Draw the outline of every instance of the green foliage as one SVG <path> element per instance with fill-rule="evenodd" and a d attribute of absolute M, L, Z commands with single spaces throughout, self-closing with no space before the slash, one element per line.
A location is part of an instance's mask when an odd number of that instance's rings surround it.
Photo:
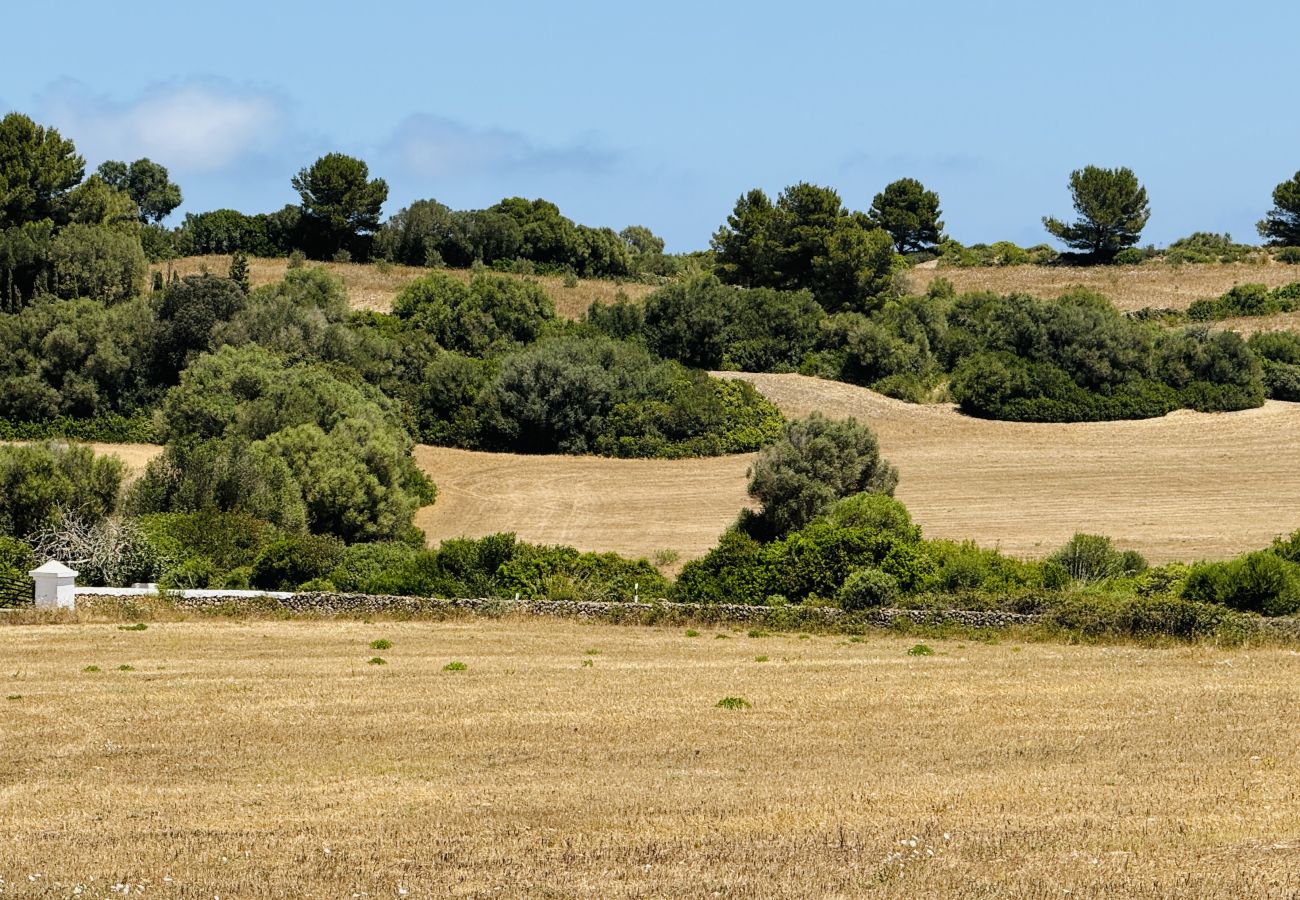
<path fill-rule="evenodd" d="M 739 697 L 724 697 L 715 704 L 715 707 L 730 710 L 741 710 L 751 708 L 751 704 L 743 698 Z"/>
<path fill-rule="evenodd" d="M 218 324 L 229 320 L 247 305 L 247 296 L 241 287 L 232 280 L 210 275 L 197 275 L 186 277 L 167 286 L 157 301 L 156 309 L 157 325 L 156 348 L 160 377 L 173 384 L 181 372 L 193 358 L 208 351 L 213 346 L 213 330 Z"/>
<path fill-rule="evenodd" d="M 299 534 L 286 536 L 270 543 L 261 550 L 253 562 L 251 581 L 256 588 L 267 590 L 295 590 L 307 582 L 327 576 L 341 561 L 345 551 L 344 544 L 336 538 L 326 535 Z"/>
<path fill-rule="evenodd" d="M 1073 205 L 1080 219 L 1069 225 L 1049 216 L 1043 219 L 1044 227 L 1055 237 L 1070 247 L 1083 252 L 1088 260 L 1094 262 L 1110 262 L 1118 252 L 1137 243 L 1150 215 L 1146 192 L 1130 169 L 1124 167 L 1111 169 L 1088 166 L 1071 173 L 1070 188 Z"/>
<path fill-rule="evenodd" d="M 251 290 L 251 286 L 248 271 L 248 256 L 243 250 L 237 250 L 232 255 L 228 275 L 228 279 L 237 286 L 247 295 Z"/>
<path fill-rule="evenodd" d="M 99 225 L 74 223 L 66 226 L 57 233 L 49 245 L 48 257 L 50 290 L 54 296 L 66 299 L 84 297 L 110 304 L 128 299 L 143 291 L 148 265 L 138 235 Z"/>
<path fill-rule="evenodd" d="M 1293 311 L 1300 309 L 1300 282 L 1293 283 L 1270 290 L 1265 285 L 1252 283 L 1235 286 L 1219 297 L 1194 301 L 1188 308 L 1187 314 L 1192 320 L 1205 321 L 1244 316 L 1260 316 Z"/>
<path fill-rule="evenodd" d="M 950 314 L 945 354 L 956 361 L 950 386 L 952 396 L 968 414 L 1008 420 L 1062 422 L 1157 417 L 1181 406 L 1206 410 L 1242 409 L 1262 404 L 1263 390 L 1260 368 L 1238 335 L 1195 329 L 1166 334 L 1146 323 L 1123 316 L 1103 297 L 1078 289 L 1051 303 L 1017 295 L 971 294 L 958 299 Z"/>
<path fill-rule="evenodd" d="M 301 197 L 303 248 L 315 259 L 330 259 L 340 250 L 347 249 L 353 258 L 364 259 L 369 256 L 369 235 L 378 229 L 381 208 L 388 195 L 388 186 L 383 179 L 370 179 L 368 167 L 364 161 L 339 153 L 328 153 L 292 178 L 292 185 Z"/>
<path fill-rule="evenodd" d="M 1272 198 L 1274 206 L 1257 226 L 1260 235 L 1275 246 L 1300 246 L 1300 170 L 1291 179 L 1279 183 L 1273 191 Z"/>
<path fill-rule="evenodd" d="M 827 511 L 836 500 L 865 491 L 892 494 L 898 476 L 893 467 L 880 458 L 876 438 L 869 429 L 852 418 L 842 421 L 830 420 L 815 412 L 810 418 L 788 423 L 780 440 L 762 449 L 751 470 L 749 492 L 762 506 L 761 511 L 748 519 L 746 526 L 752 533 L 769 537 L 778 537 L 800 527 Z"/>
<path fill-rule="evenodd" d="M 183 200 L 180 187 L 169 180 L 169 174 L 167 168 L 144 157 L 129 164 L 119 161 L 105 161 L 97 170 L 100 177 L 110 186 L 127 194 L 136 205 L 141 223 L 146 224 L 156 223 L 167 217 Z"/>
<path fill-rule="evenodd" d="M 554 452 L 666 457 L 744 452 L 755 449 L 780 427 L 780 414 L 749 385 L 720 381 L 655 358 L 641 347 L 600 337 L 565 336 L 549 338 L 502 359 L 498 373 L 477 398 L 482 447 L 528 453 Z"/>
<path fill-rule="evenodd" d="M 259 347 L 224 347 L 191 363 L 164 402 L 160 417 L 163 437 L 169 445 L 163 457 L 151 463 L 136 489 L 137 506 L 146 511 L 217 509 L 247 512 L 289 528 L 300 527 L 299 510 L 312 531 L 332 533 L 347 540 L 394 538 L 408 531 L 415 508 L 433 500 L 433 489 L 409 456 L 413 442 L 402 426 L 394 404 L 371 387 L 347 384 L 315 365 L 291 366 Z"/>
<path fill-rule="evenodd" d="M 917 179 L 903 178 L 891 183 L 874 197 L 868 214 L 872 221 L 890 235 L 898 252 L 904 254 L 935 249 L 943 239 L 938 194 L 925 188 Z"/>
<path fill-rule="evenodd" d="M 342 357 L 347 362 L 355 346 L 342 324 L 349 316 L 347 296 L 342 281 L 322 267 L 287 270 L 284 280 L 257 289 L 236 304 L 238 308 L 212 325 L 208 345 L 214 347 L 227 344 L 235 347 L 253 344 L 296 362 Z"/>
<path fill-rule="evenodd" d="M 187 213 L 176 235 L 176 250 L 185 255 L 224 254 L 242 251 L 252 256 L 271 257 L 290 255 L 303 240 L 301 207 L 290 205 L 274 213 L 249 216 L 232 209 L 221 209 L 197 214 Z"/>
<path fill-rule="evenodd" d="M 92 523 L 102 519 L 115 510 L 125 471 L 122 461 L 114 456 L 96 456 L 89 446 L 48 443 L 40 445 L 0 445 L 0 536 L 23 538 L 55 523 L 64 512 L 72 512 Z"/>
<path fill-rule="evenodd" d="M 440 271 L 406 284 L 394 300 L 393 313 L 409 327 L 428 331 L 444 348 L 474 356 L 482 356 L 535 342 L 556 319 L 553 302 L 543 288 L 536 283 L 494 274 L 475 273 L 467 284 Z"/>
<path fill-rule="evenodd" d="M 847 212 L 835 190 L 804 183 L 785 188 L 774 205 L 761 190 L 754 190 L 738 199 L 735 209 L 712 239 L 718 277 L 728 284 L 796 291 L 807 290 L 829 311 L 873 309 L 894 292 L 894 264 L 893 241 L 864 214 Z"/>
<path fill-rule="evenodd" d="M 1225 263 L 1242 262 L 1249 258 L 1254 249 L 1248 245 L 1234 243 L 1230 234 L 1196 232 L 1191 235 L 1172 242 L 1164 256 L 1166 262 L 1173 264 L 1188 263 Z"/>
<path fill-rule="evenodd" d="M 950 238 L 942 241 L 938 247 L 940 267 L 990 267 L 1024 265 L 1045 265 L 1055 262 L 1059 256 L 1058 252 L 1045 243 L 1024 249 L 1009 241 L 1001 241 L 990 244 L 978 243 L 968 247 Z"/>
<path fill-rule="evenodd" d="M 235 573 L 251 564 L 266 547 L 279 536 L 279 531 L 270 523 L 243 512 L 221 512 L 210 508 L 203 511 L 147 514 L 136 519 L 140 529 L 160 564 L 159 582 L 173 587 L 184 588 L 236 587 L 230 582 L 248 578 Z"/>
<path fill-rule="evenodd" d="M 650 294 L 640 307 L 641 328 L 647 346 L 655 353 L 693 367 L 712 369 L 725 368 L 746 371 L 793 371 L 814 344 L 823 312 L 808 292 L 786 292 L 769 289 L 744 289 L 724 285 L 710 274 L 681 279 Z M 616 336 L 630 329 L 621 325 L 631 314 L 613 307 L 609 312 L 596 307 L 588 317 L 599 325 L 603 315 L 613 326 L 602 329 Z"/>
<path fill-rule="evenodd" d="M 1113 548 L 1110 537 L 1077 533 L 1048 559 L 1065 568 L 1073 580 L 1086 583 L 1139 574 L 1147 568 L 1146 560 L 1133 551 L 1119 551 Z"/>
<path fill-rule="evenodd" d="M 1191 569 L 1183 586 L 1182 597 L 1195 602 L 1218 604 L 1239 611 L 1259 613 L 1270 616 L 1289 615 L 1300 612 L 1300 565 L 1270 551 L 1257 551 L 1227 562 L 1199 564 Z"/>
<path fill-rule="evenodd" d="M 899 582 L 895 577 L 877 568 L 860 568 L 851 572 L 837 591 L 836 598 L 841 608 L 850 611 L 887 606 L 895 600 L 900 593 Z"/>
<path fill-rule="evenodd" d="M 919 643 L 908 649 L 907 654 L 910 656 L 933 656 L 935 651 L 932 648 L 925 644 Z"/>
<path fill-rule="evenodd" d="M 0 118 L 0 229 L 58 217 L 61 198 L 83 180 L 85 167 L 84 159 L 76 153 L 72 142 L 61 137 L 57 130 L 40 126 L 24 115 L 14 112 Z"/>
<path fill-rule="evenodd" d="M 33 594 L 33 584 L 27 572 L 36 567 L 36 560 L 28 544 L 10 536 L 0 535 L 0 608 L 9 608 L 31 602 Z"/>
<path fill-rule="evenodd" d="M 1300 246 L 1286 246 L 1281 247 L 1274 251 L 1273 258 L 1280 263 L 1289 264 L 1300 264 Z"/>
<path fill-rule="evenodd" d="M 443 666 L 443 671 L 452 672 L 458 672 L 465 671 L 469 668 L 464 662 L 458 661 L 452 661 Z"/>
<path fill-rule="evenodd" d="M 16 424 L 10 438 L 53 436 L 108 439 L 117 427 L 125 427 L 126 420 L 156 402 L 159 391 L 153 381 L 154 319 L 147 299 L 135 299 L 110 307 L 88 300 L 35 303 L 12 315 L 0 315 L 0 417 Z M 23 431 L 19 423 L 40 423 L 36 430 Z M 68 420 L 98 420 L 105 430 L 103 438 L 95 423 Z"/>

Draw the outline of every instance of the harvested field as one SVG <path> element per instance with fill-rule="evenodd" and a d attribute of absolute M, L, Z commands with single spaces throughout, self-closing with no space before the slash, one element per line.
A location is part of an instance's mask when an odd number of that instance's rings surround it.
<path fill-rule="evenodd" d="M 501 531 L 515 531 L 522 540 L 546 544 L 569 544 L 582 550 L 613 551 L 629 556 L 651 558 L 659 551 L 672 550 L 683 561 L 703 556 L 749 501 L 746 488 L 750 455 L 690 460 L 625 460 L 596 457 L 528 456 L 421 446 L 414 451 L 418 464 L 438 485 L 437 503 L 418 512 L 416 522 L 433 544 L 452 537 L 477 537 Z"/>
<path fill-rule="evenodd" d="M 1261 409 L 1215 414 L 1179 411 L 1158 419 L 1105 423 L 1043 424 L 990 421 L 963 416 L 950 405 L 921 406 L 893 400 L 863 388 L 796 375 L 733 375 L 750 381 L 789 416 L 798 417 L 817 409 L 833 417 L 855 416 L 877 432 L 883 455 L 900 469 L 898 495 L 930 538 L 972 539 L 1018 556 L 1043 556 L 1062 545 L 1076 530 L 1109 535 L 1122 547 L 1140 550 L 1153 562 L 1221 558 L 1266 545 L 1274 536 L 1300 528 L 1300 478 L 1295 449 L 1300 443 L 1300 404 L 1269 401 Z"/>
<path fill-rule="evenodd" d="M 795 375 L 717 374 L 748 379 L 791 418 L 817 410 L 834 417 L 856 416 L 878 433 L 883 454 L 901 470 L 898 494 L 930 537 L 973 540 L 1017 556 L 1038 557 L 1052 552 L 1077 531 L 1105 534 L 1157 562 L 1227 557 L 1266 545 L 1273 537 L 1300 528 L 1300 471 L 1295 464 L 1295 448 L 1300 442 L 1300 404 L 1269 401 L 1263 408 L 1221 415 L 1180 411 L 1159 419 L 1125 422 L 1064 424 L 1011 423 L 969 418 L 947 405 L 910 405 L 855 386 Z M 434 545 L 447 538 L 514 531 L 524 540 L 652 558 L 661 551 L 674 551 L 679 563 L 704 555 L 749 500 L 744 489 L 753 455 L 687 460 L 622 460 L 597 457 L 529 456 L 418 446 L 414 458 L 439 486 L 438 501 L 417 513 L 416 521 Z M 121 454 L 136 473 L 158 449 L 150 445 L 96 445 L 98 451 Z"/>
<path fill-rule="evenodd" d="M 1160 260 L 1137 266 L 1103 266 L 1093 267 L 1023 266 L 956 268 L 920 267 L 912 270 L 908 276 L 912 290 L 923 293 L 934 279 L 941 277 L 951 281 L 959 293 L 969 291 L 1020 292 L 1044 298 L 1054 298 L 1070 287 L 1081 285 L 1104 294 L 1123 312 L 1146 307 L 1184 310 L 1195 300 L 1219 296 L 1237 284 L 1262 283 L 1272 288 L 1300 280 L 1300 267 L 1271 261 L 1251 263 L 1170 265 Z"/>
<path fill-rule="evenodd" d="M 0 705 L 0 886 L 11 896 L 295 896 L 759 897 L 1291 897 L 1300 889 L 1300 759 L 1291 712 L 1300 704 L 1300 666 L 1294 651 L 985 644 L 932 640 L 935 656 L 908 656 L 914 638 L 762 637 L 689 637 L 681 630 L 518 620 L 457 622 L 184 621 L 124 633 L 111 624 L 0 626 L 8 696 Z M 387 665 L 367 665 L 370 640 L 383 637 Z M 717 708 L 724 697 L 744 698 L 749 709 Z"/>
<path fill-rule="evenodd" d="M 398 265 L 382 267 L 372 264 L 313 262 L 309 266 L 322 266 L 345 281 L 352 308 L 388 312 L 397 293 L 407 282 L 430 273 L 430 269 Z M 620 290 L 631 299 L 638 300 L 654 289 L 652 285 L 580 278 L 576 287 L 566 287 L 562 276 L 525 276 L 541 283 L 553 299 L 559 316 L 571 319 L 579 319 L 594 301 L 613 302 Z M 204 272 L 223 275 L 229 271 L 230 256 L 209 255 L 186 258 L 152 266 L 166 276 L 172 268 L 182 276 Z M 249 258 L 249 282 L 255 287 L 282 280 L 289 264 L 287 259 Z M 450 275 L 468 281 L 471 272 L 464 269 L 444 269 Z"/>

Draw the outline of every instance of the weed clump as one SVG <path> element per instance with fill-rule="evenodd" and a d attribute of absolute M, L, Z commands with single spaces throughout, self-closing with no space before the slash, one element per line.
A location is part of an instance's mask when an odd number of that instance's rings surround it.
<path fill-rule="evenodd" d="M 371 641 L 369 645 L 370 649 L 377 650 L 385 650 L 389 649 L 393 646 L 391 641 L 382 638 Z"/>
<path fill-rule="evenodd" d="M 731 710 L 751 709 L 751 704 L 743 698 L 739 697 L 725 697 L 717 702 L 716 707 Z"/>
<path fill-rule="evenodd" d="M 457 661 L 453 661 L 448 663 L 443 667 L 443 671 L 454 672 L 465 671 L 469 667 L 463 662 Z"/>
<path fill-rule="evenodd" d="M 935 651 L 932 648 L 925 644 L 919 643 L 910 648 L 907 653 L 912 656 L 933 656 Z"/>

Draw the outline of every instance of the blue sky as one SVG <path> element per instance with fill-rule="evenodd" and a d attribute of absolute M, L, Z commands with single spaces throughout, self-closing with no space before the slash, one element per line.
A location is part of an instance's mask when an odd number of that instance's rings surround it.
<path fill-rule="evenodd" d="M 12 5 L 2 14 L 11 38 L 0 61 L 0 109 L 24 112 L 72 137 L 92 168 L 104 159 L 149 157 L 168 166 L 187 197 L 182 213 L 228 206 L 255 213 L 297 201 L 288 179 L 322 153 L 336 150 L 360 156 L 391 185 L 386 215 L 415 199 L 433 197 L 459 209 L 488 206 L 504 196 L 547 197 L 578 221 L 595 225 L 647 224 L 675 250 L 702 249 L 741 193 L 757 185 L 773 194 L 799 179 L 834 186 L 851 208 L 864 209 L 889 180 L 911 175 L 939 193 L 949 234 L 963 241 L 1043 242 L 1042 215 L 1069 215 L 1068 173 L 1082 165 L 1130 166 L 1149 190 L 1153 214 L 1142 241 L 1163 244 L 1195 230 L 1226 231 L 1251 242 L 1275 185 L 1300 169 L 1300 117 L 1294 114 L 1295 47 L 1300 5 L 1288 3 L 999 2 L 610 3 L 248 2 L 72 2 Z"/>

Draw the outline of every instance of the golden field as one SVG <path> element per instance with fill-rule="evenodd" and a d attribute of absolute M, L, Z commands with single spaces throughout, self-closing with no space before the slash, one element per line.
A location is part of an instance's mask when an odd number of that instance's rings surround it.
<path fill-rule="evenodd" d="M 940 268 L 930 264 L 914 268 L 907 276 L 911 291 L 924 292 L 935 278 L 947 278 L 959 292 L 990 291 L 1003 294 L 1017 292 L 1044 298 L 1054 298 L 1071 287 L 1082 286 L 1104 294 L 1123 312 L 1149 307 L 1184 310 L 1195 300 L 1219 296 L 1237 284 L 1261 283 L 1273 288 L 1300 280 L 1300 266 L 1265 260 L 1251 263 L 1171 265 L 1162 261 L 1133 266 L 1097 266 L 1093 267 L 1031 266 Z"/>
<path fill-rule="evenodd" d="M 1300 442 L 1300 404 L 1269 401 L 1260 409 L 1214 414 L 1183 411 L 1149 420 L 1066 424 L 1015 423 L 971 418 L 944 404 L 916 405 L 894 400 L 861 387 L 796 375 L 715 373 L 749 380 L 790 418 L 820 411 L 837 419 L 853 415 L 877 433 L 882 454 L 900 469 L 899 496 L 929 537 L 976 541 L 1022 557 L 1046 557 L 1077 531 L 1106 534 L 1122 547 L 1139 550 L 1154 563 L 1224 558 L 1267 545 L 1273 538 L 1300 528 L 1300 469 L 1295 464 L 1295 448 Z M 414 458 L 439 487 L 438 502 L 417 512 L 416 521 L 434 545 L 447 538 L 515 531 L 522 540 L 651 558 L 667 550 L 678 563 L 703 556 L 749 500 L 745 490 L 753 455 L 683 460 L 623 460 L 594 457 L 513 455 L 417 446 Z M 95 445 L 100 452 L 119 452 L 137 473 L 159 448 L 149 445 Z"/>
<path fill-rule="evenodd" d="M 935 656 L 909 656 L 915 638 L 721 634 L 530 620 L 426 622 L 222 621 L 191 619 L 124 633 L 111 624 L 0 625 L 6 699 L 0 702 L 0 875 L 5 897 L 135 897 L 993 897 L 1284 898 L 1300 893 L 1300 759 L 1293 712 L 1300 703 L 1300 656 L 1290 650 L 985 644 L 932 640 Z M 717 708 L 723 697 L 744 697 L 750 709 Z"/>
<path fill-rule="evenodd" d="M 379 266 L 372 264 L 309 262 L 308 266 L 324 268 L 344 281 L 352 308 L 388 312 L 395 296 L 406 283 L 436 270 L 468 282 L 470 271 L 465 269 L 431 269 L 399 265 Z M 633 300 L 639 300 L 655 288 L 651 285 L 631 282 L 624 283 L 595 279 L 579 279 L 576 287 L 565 287 L 563 276 L 537 275 L 524 277 L 542 284 L 553 299 L 558 315 L 571 319 L 580 319 L 594 301 L 612 303 L 620 291 Z M 228 273 L 231 257 L 222 255 L 206 255 L 186 258 L 152 265 L 151 270 L 162 272 L 165 278 L 174 269 L 181 277 L 204 272 L 223 276 Z M 288 266 L 286 258 L 249 258 L 249 281 L 255 287 L 282 281 Z"/>

